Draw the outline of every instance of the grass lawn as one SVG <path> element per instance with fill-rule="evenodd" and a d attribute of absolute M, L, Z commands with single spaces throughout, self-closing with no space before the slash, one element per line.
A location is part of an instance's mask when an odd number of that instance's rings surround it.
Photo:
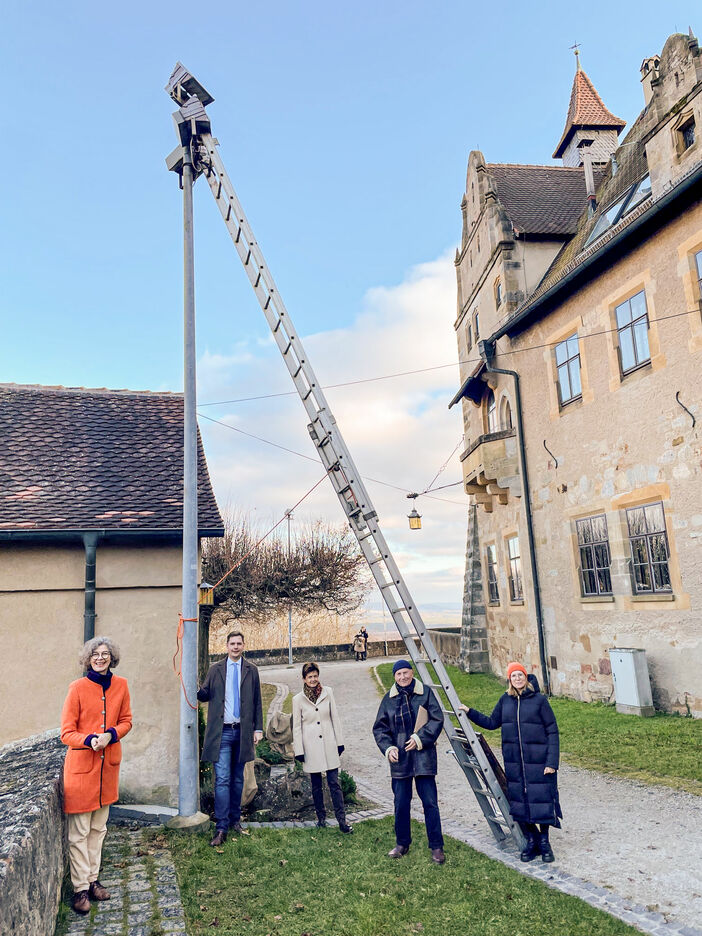
<path fill-rule="evenodd" d="M 177 869 L 189 936 L 217 933 L 256 936 L 457 936 L 559 936 L 614 936 L 638 932 L 579 900 L 551 889 L 477 853 L 464 844 L 449 840 L 446 847 L 447 863 L 441 867 L 430 863 L 423 825 L 414 823 L 415 842 L 408 856 L 397 862 L 384 857 L 394 843 L 392 819 L 357 822 L 353 836 L 343 838 L 337 830 L 253 830 L 250 837 L 229 839 L 219 854 L 208 846 L 209 836 L 178 833 L 146 833 L 167 840 Z"/>
<path fill-rule="evenodd" d="M 702 720 L 658 713 L 651 718 L 620 714 L 614 707 L 600 703 L 587 703 L 561 697 L 552 697 L 550 701 L 558 722 L 562 757 L 567 763 L 608 773 L 660 784 L 702 795 Z M 504 692 L 504 686 L 493 674 L 466 674 L 453 665 L 446 668 L 461 701 L 489 715 L 500 695 Z M 380 664 L 376 669 L 386 688 L 392 684 L 392 664 Z M 484 733 L 492 744 L 499 745 L 500 731 Z"/>

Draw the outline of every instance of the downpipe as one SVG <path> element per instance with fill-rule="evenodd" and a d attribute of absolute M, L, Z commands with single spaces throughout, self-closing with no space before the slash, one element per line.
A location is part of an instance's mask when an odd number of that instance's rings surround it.
<path fill-rule="evenodd" d="M 95 626 L 96 614 L 95 610 L 96 598 L 96 555 L 98 539 L 97 533 L 84 533 L 83 540 L 85 555 L 85 580 L 84 603 L 84 642 L 91 640 L 95 635 Z"/>
<path fill-rule="evenodd" d="M 546 649 L 539 581 L 536 557 L 534 531 L 523 428 L 523 420 L 519 374 L 515 370 L 494 367 L 492 363 L 495 352 L 495 342 L 479 341 L 479 351 L 488 372 L 512 377 L 514 382 L 517 435 L 526 519 L 528 544 L 531 567 L 540 661 L 542 670 L 544 691 L 547 695 L 551 695 L 550 675 L 546 660 Z"/>

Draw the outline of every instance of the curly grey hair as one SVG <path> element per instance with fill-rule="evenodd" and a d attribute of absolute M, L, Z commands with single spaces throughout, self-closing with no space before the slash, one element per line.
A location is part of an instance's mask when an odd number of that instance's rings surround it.
<path fill-rule="evenodd" d="M 120 659 L 120 653 L 118 645 L 109 637 L 101 636 L 96 636 L 84 644 L 79 655 L 79 663 L 85 669 L 90 668 L 90 659 L 93 652 L 101 645 L 105 645 L 110 652 L 111 656 L 110 668 L 113 669 L 118 666 Z"/>

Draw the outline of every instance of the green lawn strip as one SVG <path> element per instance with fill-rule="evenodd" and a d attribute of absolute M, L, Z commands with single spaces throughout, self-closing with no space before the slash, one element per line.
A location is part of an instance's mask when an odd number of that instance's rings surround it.
<path fill-rule="evenodd" d="M 702 796 L 702 720 L 660 713 L 649 719 L 618 713 L 615 707 L 599 703 L 587 703 L 561 697 L 552 697 L 550 701 L 559 725 L 562 758 L 567 763 L 607 773 L 664 785 Z M 454 666 L 448 666 L 447 670 L 459 697 L 465 704 L 489 714 L 500 695 L 504 692 L 504 684 L 492 674 L 467 674 Z M 380 664 L 376 669 L 386 688 L 392 684 L 392 664 Z M 492 745 L 499 745 L 499 731 L 484 733 Z"/>
<path fill-rule="evenodd" d="M 290 691 L 283 701 L 282 709 L 283 713 L 288 714 L 292 714 L 292 705 L 293 693 Z"/>
<path fill-rule="evenodd" d="M 271 703 L 276 694 L 276 686 L 268 683 L 261 683 L 261 689 L 262 705 L 264 725 L 266 724 L 268 711 Z"/>
<path fill-rule="evenodd" d="M 177 870 L 189 936 L 215 933 L 254 936 L 404 936 L 421 933 L 434 936 L 553 936 L 562 932 L 574 936 L 614 936 L 637 931 L 578 899 L 553 890 L 452 840 L 447 841 L 447 863 L 442 867 L 431 864 L 423 826 L 414 822 L 415 845 L 401 862 L 385 858 L 394 841 L 392 819 L 357 823 L 353 837 L 341 838 L 337 830 L 253 830 L 252 836 L 229 839 L 220 853 L 208 847 L 208 836 L 168 832 L 167 837 Z"/>

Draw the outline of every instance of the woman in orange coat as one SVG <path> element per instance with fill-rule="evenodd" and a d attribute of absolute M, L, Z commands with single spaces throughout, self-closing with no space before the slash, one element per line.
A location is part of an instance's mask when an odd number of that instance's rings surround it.
<path fill-rule="evenodd" d="M 64 767 L 64 812 L 68 814 L 69 861 L 74 894 L 72 906 L 78 914 L 90 912 L 91 900 L 107 900 L 111 896 L 98 880 L 102 851 L 110 805 L 118 800 L 119 765 L 122 757 L 121 740 L 133 726 L 126 678 L 113 675 L 112 670 L 119 662 L 119 648 L 108 637 L 97 637 L 85 643 L 78 660 L 86 670 L 85 676 L 71 683 L 63 708 L 61 724 L 61 741 L 68 746 Z"/>

